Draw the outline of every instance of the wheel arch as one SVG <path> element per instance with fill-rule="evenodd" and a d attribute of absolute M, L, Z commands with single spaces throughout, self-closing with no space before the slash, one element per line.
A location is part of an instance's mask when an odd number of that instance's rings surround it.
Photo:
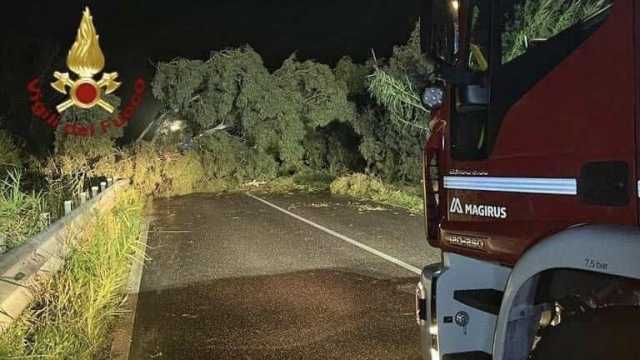
<path fill-rule="evenodd" d="M 532 338 L 522 342 L 522 338 L 531 338 L 532 329 L 531 324 L 523 320 L 534 301 L 539 275 L 546 271 L 557 269 L 567 269 L 584 271 L 640 280 L 640 231 L 637 227 L 616 225 L 584 225 L 571 228 L 550 237 L 540 242 L 527 251 L 514 267 L 506 285 L 494 336 L 493 353 L 495 360 L 526 359 Z M 522 356 L 526 348 L 527 353 Z"/>

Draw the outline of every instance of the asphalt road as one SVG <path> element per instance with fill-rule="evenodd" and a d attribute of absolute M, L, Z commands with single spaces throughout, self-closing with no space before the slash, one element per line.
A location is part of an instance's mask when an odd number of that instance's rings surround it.
<path fill-rule="evenodd" d="M 245 195 L 195 195 L 155 201 L 148 241 L 149 247 L 137 306 L 130 359 L 419 359 L 418 332 L 414 318 L 414 288 L 419 276 L 412 270 L 438 260 L 440 254 L 426 244 L 421 216 L 413 216 L 402 210 L 320 194 L 314 195 L 299 194 L 259 197 L 271 205 Z M 345 240 L 358 241 L 359 246 Z"/>

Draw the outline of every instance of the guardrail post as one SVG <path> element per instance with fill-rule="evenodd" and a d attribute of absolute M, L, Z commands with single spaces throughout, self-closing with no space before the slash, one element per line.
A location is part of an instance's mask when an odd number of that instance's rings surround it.
<path fill-rule="evenodd" d="M 71 200 L 66 200 L 68 201 L 64 201 L 64 212 L 65 216 L 71 213 L 72 209 L 72 204 L 73 204 Z"/>

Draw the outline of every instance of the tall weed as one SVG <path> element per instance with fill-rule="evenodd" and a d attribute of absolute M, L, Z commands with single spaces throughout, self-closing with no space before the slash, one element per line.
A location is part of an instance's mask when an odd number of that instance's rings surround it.
<path fill-rule="evenodd" d="M 119 195 L 116 205 L 110 210 L 100 214 L 96 223 L 84 231 L 77 246 L 72 252 L 62 271 L 43 285 L 33 308 L 24 315 L 0 336 L 0 358 L 94 359 L 104 353 L 105 349 L 109 342 L 109 333 L 122 301 L 122 290 L 125 285 L 131 261 L 141 261 L 142 246 L 139 240 L 142 228 L 143 200 L 137 192 L 131 190 Z"/>
<path fill-rule="evenodd" d="M 0 253 L 17 246 L 24 242 L 47 227 L 48 222 L 43 213 L 45 212 L 45 200 L 42 193 L 33 191 L 29 193 L 23 191 L 21 187 L 22 183 L 22 173 L 17 170 L 12 170 L 7 174 L 6 178 L 0 180 Z"/>

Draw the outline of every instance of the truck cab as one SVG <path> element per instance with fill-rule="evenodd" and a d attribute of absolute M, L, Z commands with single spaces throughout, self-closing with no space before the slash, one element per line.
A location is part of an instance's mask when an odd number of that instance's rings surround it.
<path fill-rule="evenodd" d="M 424 104 L 432 110 L 432 132 L 425 149 L 424 184 L 428 243 L 442 250 L 442 263 L 426 266 L 416 292 L 416 317 L 421 328 L 424 359 L 637 359 L 639 355 L 638 343 L 623 347 L 624 337 L 614 339 L 592 335 L 605 328 L 611 333 L 624 331 L 640 316 L 640 251 L 638 157 L 639 62 L 640 4 L 632 0 L 428 0 L 423 3 L 422 26 L 423 50 L 434 59 L 436 69 L 431 87 L 425 90 Z M 569 346 L 587 343 L 595 336 L 600 348 Z"/>

